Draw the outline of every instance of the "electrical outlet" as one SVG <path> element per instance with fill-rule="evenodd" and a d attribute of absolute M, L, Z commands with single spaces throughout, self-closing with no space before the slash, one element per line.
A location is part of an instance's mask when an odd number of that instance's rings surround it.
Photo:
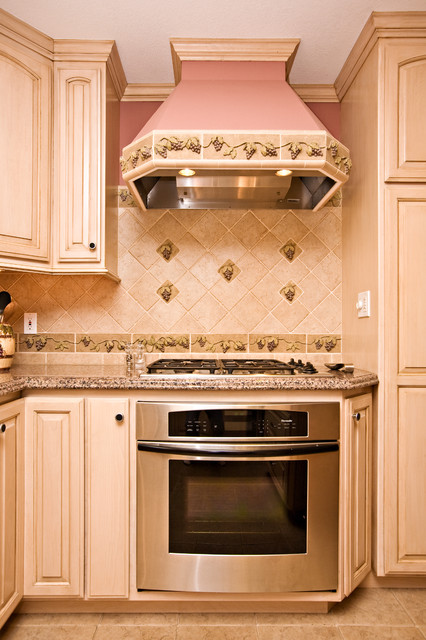
<path fill-rule="evenodd" d="M 27 334 L 36 334 L 37 332 L 37 313 L 24 313 L 24 333 Z"/>
<path fill-rule="evenodd" d="M 370 317 L 371 313 L 370 312 L 370 291 L 366 291 L 358 294 L 358 298 L 356 306 L 358 313 L 358 318 L 366 317 Z"/>

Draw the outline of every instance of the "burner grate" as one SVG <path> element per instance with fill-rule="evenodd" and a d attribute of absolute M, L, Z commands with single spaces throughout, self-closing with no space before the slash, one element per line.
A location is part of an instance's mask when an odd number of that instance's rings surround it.
<path fill-rule="evenodd" d="M 310 362 L 304 363 L 300 360 L 296 362 L 293 358 L 288 363 L 270 359 L 208 359 L 160 359 L 148 365 L 148 373 L 153 374 L 175 373 L 176 374 L 189 374 L 194 373 L 236 375 L 282 375 L 309 374 L 317 373 L 316 369 Z"/>

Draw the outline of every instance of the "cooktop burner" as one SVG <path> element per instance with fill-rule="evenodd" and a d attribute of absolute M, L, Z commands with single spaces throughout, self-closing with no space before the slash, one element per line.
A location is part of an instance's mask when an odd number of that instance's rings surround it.
<path fill-rule="evenodd" d="M 298 374 L 311 375 L 319 372 L 317 370 L 310 361 L 305 363 L 300 360 L 296 361 L 292 358 L 289 362 L 284 362 L 276 360 L 261 359 L 162 359 L 155 361 L 148 366 L 148 373 L 153 374 L 186 374 L 195 373 L 233 375 L 253 375 L 257 374 L 272 375 L 293 375 Z"/>

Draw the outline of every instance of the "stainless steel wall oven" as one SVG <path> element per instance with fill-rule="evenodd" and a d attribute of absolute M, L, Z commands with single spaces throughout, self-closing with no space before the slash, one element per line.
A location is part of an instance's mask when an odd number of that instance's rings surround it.
<path fill-rule="evenodd" d="M 333 590 L 337 589 L 338 550 L 339 403 L 241 405 L 237 404 L 177 403 L 170 404 L 137 402 L 137 589 L 216 592 L 267 592 Z"/>

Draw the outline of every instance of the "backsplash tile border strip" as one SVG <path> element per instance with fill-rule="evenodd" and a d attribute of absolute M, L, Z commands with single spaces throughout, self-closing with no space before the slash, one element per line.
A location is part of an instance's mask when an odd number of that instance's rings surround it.
<path fill-rule="evenodd" d="M 65 355 L 71 353 L 101 353 L 105 354 L 116 353 L 124 353 L 126 342 L 140 342 L 145 348 L 147 353 L 231 353 L 240 354 L 249 352 L 258 354 L 285 353 L 341 353 L 341 334 L 285 334 L 261 333 L 243 334 L 157 333 L 135 333 L 97 334 L 89 333 L 62 334 L 48 333 L 30 334 L 16 333 L 17 353 L 61 353 Z"/>

